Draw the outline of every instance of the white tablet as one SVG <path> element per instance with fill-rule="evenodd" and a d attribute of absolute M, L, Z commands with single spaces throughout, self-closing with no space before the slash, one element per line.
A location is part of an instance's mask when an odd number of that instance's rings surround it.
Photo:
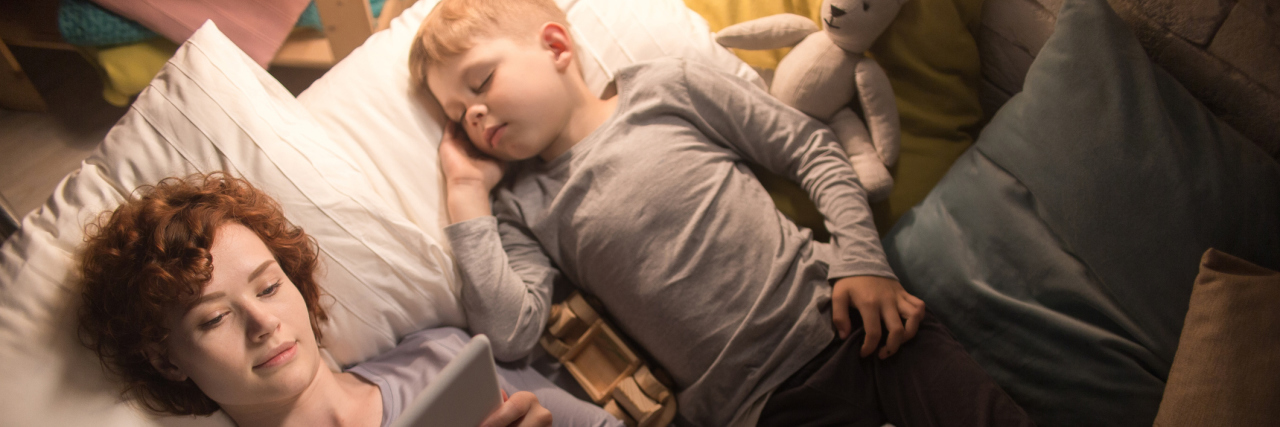
<path fill-rule="evenodd" d="M 394 423 L 392 427 L 475 427 L 503 402 L 489 340 L 483 335 L 476 335 L 422 392 Z"/>

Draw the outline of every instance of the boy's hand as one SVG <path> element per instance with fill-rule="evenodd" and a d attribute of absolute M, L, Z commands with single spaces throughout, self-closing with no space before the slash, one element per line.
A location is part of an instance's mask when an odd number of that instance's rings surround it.
<path fill-rule="evenodd" d="M 503 173 L 503 166 L 501 162 L 480 152 L 471 143 L 458 123 L 450 122 L 445 127 L 439 150 L 441 167 L 446 179 L 446 202 L 451 222 L 456 223 L 492 214 L 488 197 L 490 191 L 501 180 Z"/>
<path fill-rule="evenodd" d="M 510 396 L 503 404 L 480 423 L 480 427 L 505 427 L 509 426 L 528 427 L 535 427 L 550 426 L 552 422 L 552 414 L 545 408 L 540 405 L 536 396 L 528 391 L 521 391 Z"/>
<path fill-rule="evenodd" d="M 482 153 L 472 145 L 466 134 L 457 122 L 449 122 L 445 127 L 440 147 L 439 154 L 442 170 L 446 178 L 446 183 L 449 187 L 468 185 L 473 185 L 487 194 L 501 180 L 503 173 L 503 166 L 500 161 Z"/>
<path fill-rule="evenodd" d="M 925 314 L 925 305 L 923 301 L 906 292 L 898 281 L 876 276 L 853 276 L 837 280 L 832 291 L 833 322 L 841 338 L 847 338 L 852 331 L 849 310 L 850 306 L 855 307 L 862 318 L 866 336 L 860 352 L 861 356 L 866 357 L 876 349 L 881 337 L 881 320 L 889 332 L 886 344 L 879 353 L 880 359 L 884 359 L 895 353 L 901 344 L 913 338 Z"/>

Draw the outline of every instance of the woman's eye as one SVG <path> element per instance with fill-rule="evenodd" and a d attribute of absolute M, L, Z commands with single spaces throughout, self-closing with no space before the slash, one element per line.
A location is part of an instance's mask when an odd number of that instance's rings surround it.
<path fill-rule="evenodd" d="M 212 319 L 199 325 L 203 329 L 210 329 L 218 325 L 223 319 L 227 314 L 223 313 L 224 314 L 220 314 Z"/>
<path fill-rule="evenodd" d="M 261 292 L 258 296 L 268 296 L 272 295 L 277 292 L 278 288 L 282 285 L 280 284 L 282 283 L 276 282 Z"/>

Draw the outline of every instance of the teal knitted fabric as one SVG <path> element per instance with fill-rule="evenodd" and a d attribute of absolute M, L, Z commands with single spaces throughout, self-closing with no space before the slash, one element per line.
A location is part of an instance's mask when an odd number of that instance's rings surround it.
<path fill-rule="evenodd" d="M 58 28 L 65 41 L 73 45 L 84 46 L 99 46 L 131 43 L 155 37 L 158 35 L 137 23 L 122 17 L 86 0 L 62 0 L 58 13 Z"/>
<path fill-rule="evenodd" d="M 58 16 L 58 28 L 64 40 L 73 45 L 82 46 L 106 46 L 133 43 L 160 36 L 136 22 L 110 11 L 88 0 L 61 0 Z M 312 2 L 302 13 L 296 25 L 300 27 L 307 27 L 322 30 L 318 9 Z M 385 0 L 369 0 L 374 17 L 380 16 Z"/>

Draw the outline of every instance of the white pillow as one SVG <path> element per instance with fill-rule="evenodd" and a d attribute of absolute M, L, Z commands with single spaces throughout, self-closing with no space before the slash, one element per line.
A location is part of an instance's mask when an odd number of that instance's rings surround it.
<path fill-rule="evenodd" d="M 368 192 L 369 180 L 327 137 L 313 118 L 284 88 L 209 23 L 184 44 L 80 169 L 67 176 L 44 207 L 26 217 L 21 228 L 0 250 L 0 379 L 0 413 L 7 423 L 18 425 L 134 425 L 151 418 L 118 402 L 118 385 L 107 379 L 96 356 L 77 342 L 75 316 L 78 299 L 75 252 L 83 240 L 83 226 L 103 211 L 115 208 L 134 188 L 172 176 L 183 176 L 200 171 L 226 170 L 250 180 L 279 201 L 290 221 L 306 229 L 319 243 L 321 262 L 319 282 L 325 290 L 330 320 L 325 326 L 327 352 L 339 365 L 358 362 L 393 347 L 399 337 L 422 328 L 445 325 L 466 327 L 451 284 L 457 282 L 452 260 L 433 238 L 402 216 L 393 213 L 379 197 Z M 200 423 L 227 424 L 225 417 L 203 418 Z M 191 423 L 191 418 L 165 418 L 165 422 Z"/>
<path fill-rule="evenodd" d="M 368 172 L 375 192 L 444 245 L 443 227 L 448 224 L 446 209 L 442 209 L 444 193 L 436 155 L 443 127 L 411 90 L 407 63 L 410 46 L 422 20 L 439 0 L 419 0 L 393 21 L 389 29 L 375 34 L 300 95 L 297 99 L 318 119 L 330 137 L 358 165 Z M 765 87 L 759 75 L 729 51 L 716 43 L 705 20 L 678 0 L 557 0 L 567 15 L 588 86 L 600 94 L 620 67 L 671 55 L 701 61 Z"/>

